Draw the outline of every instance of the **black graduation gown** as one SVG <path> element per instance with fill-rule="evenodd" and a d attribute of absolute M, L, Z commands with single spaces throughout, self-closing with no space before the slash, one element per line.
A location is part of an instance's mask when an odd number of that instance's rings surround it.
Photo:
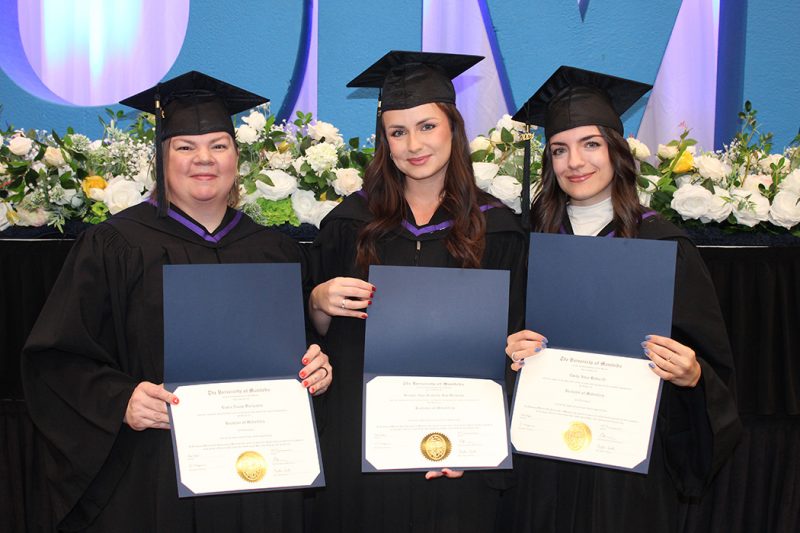
<path fill-rule="evenodd" d="M 702 376 L 696 388 L 683 388 L 664 382 L 648 475 L 644 475 L 522 455 L 513 456 L 517 483 L 504 502 L 504 512 L 513 518 L 513 531 L 556 533 L 626 532 L 673 533 L 683 531 L 687 503 L 700 497 L 721 465 L 731 454 L 739 438 L 741 427 L 732 391 L 734 380 L 733 361 L 725 326 L 711 279 L 697 249 L 680 229 L 657 216 L 644 219 L 640 227 L 639 239 L 674 240 L 678 243 L 673 317 L 672 338 L 694 349 L 702 369 Z M 599 233 L 600 237 L 608 236 L 614 228 L 611 223 Z M 563 225 L 567 234 L 573 234 L 568 218 Z"/>
<path fill-rule="evenodd" d="M 361 431 L 363 359 L 365 320 L 334 316 L 322 345 L 335 367 L 334 381 L 327 394 L 327 410 L 322 437 L 327 487 L 316 496 L 313 531 L 438 532 L 492 532 L 501 491 L 509 476 L 508 472 L 468 472 L 460 479 L 424 480 L 424 472 L 361 474 Z M 363 197 L 357 194 L 347 198 L 323 220 L 321 230 L 311 250 L 315 284 L 338 276 L 364 278 L 355 265 L 357 234 L 371 217 Z M 495 201 L 497 206 L 485 211 L 487 230 L 483 268 L 511 270 L 511 329 L 520 329 L 524 288 L 525 234 L 513 213 Z M 448 233 L 447 229 L 428 231 L 447 220 L 448 216 L 441 209 L 436 212 L 428 225 L 399 227 L 376 243 L 381 264 L 403 266 L 460 267 L 447 251 L 443 240 Z M 380 298 L 381 288 L 377 287 L 375 298 Z"/>
<path fill-rule="evenodd" d="M 163 333 L 162 264 L 300 262 L 300 247 L 289 238 L 261 227 L 244 215 L 236 222 L 237 211 L 229 209 L 216 235 L 220 242 L 209 242 L 188 228 L 192 221 L 187 219 L 183 224 L 171 218 L 157 218 L 155 206 L 143 202 L 84 232 L 77 240 L 23 350 L 22 375 L 28 411 L 47 444 L 46 468 L 56 524 L 65 531 L 139 532 L 302 531 L 302 491 L 178 498 L 170 432 L 153 428 L 137 432 L 122 422 L 129 399 L 138 382 L 163 383 Z M 223 324 L 220 331 L 235 333 Z"/>

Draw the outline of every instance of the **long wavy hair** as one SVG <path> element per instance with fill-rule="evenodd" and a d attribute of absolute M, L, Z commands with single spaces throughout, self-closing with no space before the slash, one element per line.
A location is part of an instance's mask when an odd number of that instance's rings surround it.
<path fill-rule="evenodd" d="M 485 247 L 485 222 L 479 203 L 489 197 L 476 186 L 472 167 L 468 142 L 462 117 L 454 104 L 436 103 L 448 119 L 452 133 L 451 152 L 445 175 L 443 195 L 441 206 L 454 222 L 444 242 L 449 253 L 465 268 L 476 268 L 480 266 Z M 357 239 L 357 252 L 356 263 L 365 273 L 369 265 L 379 263 L 376 247 L 376 241 L 401 224 L 409 215 L 404 196 L 405 178 L 391 159 L 388 141 L 385 133 L 381 131 L 376 140 L 377 144 L 374 158 L 365 170 L 363 189 L 366 195 L 368 207 L 374 218 L 361 229 Z"/>
<path fill-rule="evenodd" d="M 644 209 L 640 204 L 637 193 L 635 160 L 625 139 L 614 129 L 597 125 L 601 135 L 606 141 L 614 174 L 612 180 L 611 196 L 614 215 L 613 219 L 614 229 L 617 236 L 630 238 L 637 237 Z M 533 231 L 547 233 L 558 233 L 563 223 L 569 198 L 560 187 L 553 169 L 550 145 L 548 141 L 542 156 L 542 179 L 531 209 L 531 226 Z"/>

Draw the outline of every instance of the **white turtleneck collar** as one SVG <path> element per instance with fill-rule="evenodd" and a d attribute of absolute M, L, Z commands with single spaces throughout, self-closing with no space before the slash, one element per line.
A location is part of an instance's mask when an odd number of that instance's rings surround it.
<path fill-rule="evenodd" d="M 587 206 L 576 206 L 569 204 L 567 206 L 567 211 L 573 231 L 574 235 L 595 236 L 609 223 L 613 220 L 613 205 L 610 197 L 600 202 Z"/>

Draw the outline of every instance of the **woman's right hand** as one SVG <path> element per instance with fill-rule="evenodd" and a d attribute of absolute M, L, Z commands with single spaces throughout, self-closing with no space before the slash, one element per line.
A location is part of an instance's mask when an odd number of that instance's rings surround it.
<path fill-rule="evenodd" d="M 370 283 L 357 278 L 341 277 L 336 277 L 315 287 L 312 291 L 309 300 L 309 309 L 310 317 L 318 332 L 323 335 L 327 332 L 331 317 L 338 316 L 366 319 L 365 309 L 370 305 L 376 288 Z"/>
<path fill-rule="evenodd" d="M 156 384 L 149 382 L 140 382 L 134 390 L 129 401 L 123 420 L 122 421 L 138 432 L 147 429 L 170 429 L 169 421 L 166 403 L 179 404 L 178 398 L 163 388 L 163 384 Z"/>
<path fill-rule="evenodd" d="M 507 345 L 505 351 L 507 355 L 512 361 L 511 368 L 515 371 L 520 370 L 525 363 L 525 358 L 536 355 L 546 348 L 548 341 L 546 337 L 536 332 L 528 330 L 524 330 L 508 336 L 507 341 Z"/>

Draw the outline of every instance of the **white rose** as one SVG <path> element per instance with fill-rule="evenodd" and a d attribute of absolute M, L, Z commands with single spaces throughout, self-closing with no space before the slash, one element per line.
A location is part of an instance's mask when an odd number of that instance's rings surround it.
<path fill-rule="evenodd" d="M 631 136 L 627 138 L 628 145 L 631 152 L 636 159 L 643 161 L 650 157 L 651 153 L 649 149 L 646 144 Z"/>
<path fill-rule="evenodd" d="M 5 202 L 0 200 L 0 231 L 4 231 L 6 229 L 11 226 L 11 221 L 9 217 L 9 213 L 11 210 L 10 206 Z"/>
<path fill-rule="evenodd" d="M 490 137 L 491 142 L 495 144 L 503 143 L 501 134 L 501 130 L 497 129 L 496 129 L 491 132 Z"/>
<path fill-rule="evenodd" d="M 308 133 L 314 140 L 319 141 L 324 138 L 326 142 L 331 143 L 335 146 L 338 147 L 343 145 L 343 139 L 339 132 L 339 129 L 329 123 L 321 121 L 317 121 L 313 124 L 309 124 L 307 127 Z"/>
<path fill-rule="evenodd" d="M 787 191 L 792 192 L 795 194 L 800 195 L 800 169 L 795 169 L 786 176 L 780 183 L 778 187 L 780 191 Z"/>
<path fill-rule="evenodd" d="M 760 194 L 759 185 L 762 184 L 768 189 L 772 183 L 772 176 L 768 175 L 760 174 L 750 174 L 752 175 L 747 175 L 743 182 L 742 188 L 746 190 L 757 192 Z"/>
<path fill-rule="evenodd" d="M 708 213 L 708 209 L 713 195 L 710 191 L 701 186 L 689 184 L 681 187 L 674 193 L 672 198 L 671 207 L 681 215 L 684 220 L 691 219 L 698 219 Z"/>
<path fill-rule="evenodd" d="M 333 186 L 336 193 L 342 196 L 347 196 L 361 189 L 363 185 L 363 180 L 359 174 L 358 170 L 353 168 L 335 169 L 336 178 L 332 183 Z"/>
<path fill-rule="evenodd" d="M 111 214 L 115 214 L 127 208 L 140 203 L 143 199 L 141 192 L 141 185 L 133 181 L 128 180 L 120 176 L 109 181 L 106 187 L 103 191 L 103 197 L 102 201 L 107 205 Z"/>
<path fill-rule="evenodd" d="M 101 202 L 105 202 L 105 190 L 98 188 L 90 188 L 88 191 L 88 196 L 93 200 Z"/>
<path fill-rule="evenodd" d="M 779 191 L 774 198 L 768 214 L 768 220 L 774 224 L 789 229 L 800 223 L 800 196 L 790 191 Z"/>
<path fill-rule="evenodd" d="M 297 190 L 297 179 L 282 170 L 263 170 L 259 173 L 267 176 L 272 181 L 273 185 L 271 186 L 264 182 L 256 179 L 255 183 L 257 190 L 255 198 L 262 197 L 271 200 L 280 200 L 286 198 Z"/>
<path fill-rule="evenodd" d="M 246 124 L 251 128 L 257 131 L 261 130 L 265 127 L 266 123 L 266 117 L 261 113 L 255 110 L 253 110 L 247 117 L 243 117 L 242 120 Z"/>
<path fill-rule="evenodd" d="M 334 209 L 338 204 L 338 202 L 326 200 L 326 201 L 318 201 L 314 213 L 314 218 L 312 222 L 318 229 L 322 221 L 328 213 Z"/>
<path fill-rule="evenodd" d="M 313 191 L 302 190 L 298 189 L 292 194 L 291 198 L 292 206 L 300 222 L 314 224 L 316 219 L 317 201 Z"/>
<path fill-rule="evenodd" d="M 335 146 L 327 142 L 324 142 L 319 144 L 310 146 L 306 151 L 306 159 L 313 170 L 318 173 L 333 168 L 336 164 L 338 160 L 338 155 Z"/>
<path fill-rule="evenodd" d="M 302 166 L 306 161 L 306 159 L 303 155 L 292 162 L 292 166 L 297 173 L 301 175 L 303 174 Z"/>
<path fill-rule="evenodd" d="M 678 155 L 678 150 L 677 146 L 671 146 L 659 144 L 657 150 L 657 155 L 662 159 L 672 159 Z"/>
<path fill-rule="evenodd" d="M 10 139 L 9 144 L 9 148 L 11 152 L 15 155 L 19 156 L 23 156 L 29 153 L 33 145 L 33 140 L 30 139 L 23 136 L 17 136 Z"/>
<path fill-rule="evenodd" d="M 251 144 L 255 143 L 258 139 L 258 131 L 250 126 L 245 124 L 236 128 L 236 140 L 241 143 L 246 144 Z"/>
<path fill-rule="evenodd" d="M 525 124 L 520 122 L 514 121 L 509 114 L 504 114 L 498 122 L 497 121 L 496 128 L 497 130 L 501 130 L 504 128 L 515 134 L 515 141 L 518 136 L 517 130 L 524 130 Z"/>
<path fill-rule="evenodd" d="M 45 151 L 44 157 L 44 161 L 49 165 L 53 167 L 59 167 L 65 165 L 66 162 L 60 149 L 55 147 L 47 147 Z"/>
<path fill-rule="evenodd" d="M 7 165 L 0 163 L 0 176 L 2 176 L 6 174 L 7 172 Z"/>
<path fill-rule="evenodd" d="M 517 214 L 521 213 L 521 201 L 520 197 L 522 186 L 520 182 L 514 177 L 505 175 L 495 176 L 487 191 L 512 209 Z"/>
<path fill-rule="evenodd" d="M 771 165 L 773 164 L 777 165 L 782 158 L 786 159 L 783 154 L 773 154 L 769 155 L 758 161 L 758 163 L 763 172 L 768 174 L 772 172 Z M 786 165 L 786 160 L 783 164 Z"/>
<path fill-rule="evenodd" d="M 470 146 L 470 150 L 472 153 L 483 150 L 489 150 L 492 145 L 489 139 L 484 136 L 479 136 L 471 141 Z"/>
<path fill-rule="evenodd" d="M 476 183 L 481 190 L 488 191 L 493 180 L 499 171 L 499 166 L 493 163 L 483 162 L 473 162 L 472 165 Z"/>
<path fill-rule="evenodd" d="M 677 187 L 679 188 L 683 187 L 687 185 L 691 185 L 695 176 L 696 175 L 690 174 L 683 174 L 676 177 L 673 174 L 673 178 Z"/>
<path fill-rule="evenodd" d="M 280 170 L 284 170 L 290 167 L 292 163 L 292 155 L 290 151 L 286 151 L 282 153 L 278 151 L 273 152 L 269 152 L 267 155 L 267 160 L 270 167 L 271 168 Z"/>
<path fill-rule="evenodd" d="M 45 225 L 49 217 L 48 213 L 43 208 L 39 208 L 33 211 L 18 208 L 16 213 L 19 218 L 18 225 L 23 226 L 39 227 Z"/>
<path fill-rule="evenodd" d="M 710 201 L 706 214 L 700 217 L 700 221 L 704 223 L 708 223 L 712 221 L 717 222 L 722 222 L 727 219 L 731 212 L 732 212 L 733 206 L 729 199 L 730 197 L 728 190 L 718 187 L 714 187 L 714 192 Z"/>
<path fill-rule="evenodd" d="M 733 213 L 738 223 L 751 227 L 759 223 L 768 219 L 770 207 L 769 201 L 760 192 L 744 189 L 734 189 L 730 191 L 733 199 Z"/>
<path fill-rule="evenodd" d="M 695 165 L 700 175 L 715 182 L 719 183 L 731 173 L 731 167 L 727 164 L 723 162 L 713 155 L 706 154 L 697 157 L 695 160 Z"/>

